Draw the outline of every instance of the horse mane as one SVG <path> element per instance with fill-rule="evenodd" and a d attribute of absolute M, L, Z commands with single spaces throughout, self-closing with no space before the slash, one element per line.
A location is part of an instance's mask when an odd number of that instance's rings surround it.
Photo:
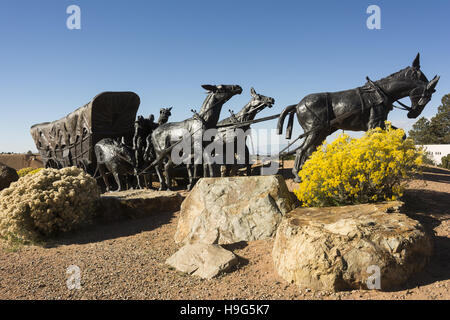
<path fill-rule="evenodd" d="M 401 70 L 390 75 L 374 82 L 380 85 L 381 85 L 387 82 L 391 82 L 393 80 L 415 80 L 415 81 L 419 80 L 424 82 L 428 82 L 428 80 L 424 74 L 418 69 L 409 66 Z M 368 84 L 364 85 L 367 86 Z"/>

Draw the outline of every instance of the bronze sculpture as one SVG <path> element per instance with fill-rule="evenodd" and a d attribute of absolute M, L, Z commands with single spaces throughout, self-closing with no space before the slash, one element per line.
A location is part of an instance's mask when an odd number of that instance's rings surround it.
<path fill-rule="evenodd" d="M 436 75 L 430 82 L 420 69 L 420 57 L 418 53 L 412 65 L 378 81 L 371 81 L 368 77 L 365 85 L 357 88 L 343 91 L 311 94 L 304 98 L 297 104 L 286 107 L 282 114 L 258 119 L 254 119 L 258 112 L 274 104 L 274 99 L 260 95 L 251 89 L 252 100 L 238 113 L 218 122 L 222 106 L 235 95 L 243 93 L 239 85 L 202 85 L 208 94 L 199 113 L 194 111 L 194 116 L 181 122 L 167 123 L 172 108 L 161 108 L 159 121 L 155 124 L 153 114 L 147 120 L 141 116 L 134 120 L 141 100 L 134 92 L 106 92 L 98 95 L 91 102 L 60 120 L 33 126 L 31 130 L 32 135 L 47 167 L 60 168 L 75 165 L 92 174 L 93 168 L 98 168 L 109 191 L 110 187 L 106 180 L 106 169 L 112 172 L 120 190 L 124 189 L 120 179 L 120 174 L 137 176 L 137 188 L 143 187 L 139 176 L 150 173 L 146 170 L 154 168 L 160 182 L 160 191 L 171 187 L 172 152 L 175 146 L 185 140 L 193 141 L 188 146 L 182 162 L 186 167 L 189 178 L 188 190 L 192 188 L 198 178 L 199 163 L 195 160 L 198 155 L 194 150 L 200 150 L 201 156 L 206 158 L 202 175 L 214 176 L 212 155 L 207 148 L 219 141 L 224 142 L 222 159 L 227 158 L 226 145 L 233 144 L 236 151 L 236 134 L 236 127 L 245 132 L 251 124 L 278 118 L 278 133 L 282 133 L 285 118 L 289 115 L 286 138 L 290 140 L 295 113 L 304 131 L 289 147 L 301 138 L 305 138 L 302 144 L 296 150 L 296 157 L 293 172 L 296 181 L 299 181 L 298 173 L 309 156 L 326 137 L 339 129 L 354 131 L 364 131 L 377 127 L 383 128 L 389 112 L 395 107 L 393 102 L 398 102 L 403 110 L 407 110 L 409 119 L 418 117 L 430 100 L 440 78 Z M 237 156 L 244 156 L 248 176 L 250 172 L 249 149 L 244 142 L 244 155 L 232 154 L 233 164 Z M 213 128 L 218 129 L 208 144 L 203 140 L 205 131 Z M 410 96 L 411 108 L 397 100 Z M 224 175 L 228 173 L 230 167 L 228 163 Z M 164 176 L 161 170 L 164 165 Z M 278 156 L 286 154 L 282 151 Z"/>
<path fill-rule="evenodd" d="M 133 188 L 133 182 L 131 178 L 135 175 L 137 182 L 136 188 L 142 189 L 143 185 L 141 181 L 141 176 L 138 171 L 146 162 L 144 152 L 147 148 L 152 150 L 152 146 L 145 146 L 144 143 L 153 130 L 161 124 L 166 123 L 171 114 L 171 108 L 162 108 L 160 111 L 160 117 L 157 124 L 153 121 L 155 116 L 151 115 L 147 119 L 139 115 L 135 123 L 135 132 L 133 138 L 133 147 L 128 146 L 124 137 L 119 137 L 114 139 L 110 138 L 106 138 L 101 140 L 95 144 L 94 149 L 97 161 L 97 170 L 100 174 L 105 184 L 107 192 L 112 190 L 107 174 L 107 170 L 112 174 L 118 187 L 116 191 L 120 191 L 124 190 L 121 178 L 126 176 L 127 180 L 127 188 Z M 148 186 L 148 182 L 145 178 L 145 186 Z M 151 186 L 151 179 L 149 179 Z"/>
<path fill-rule="evenodd" d="M 143 157 L 145 162 L 148 163 L 152 161 L 155 157 L 153 148 L 151 140 L 151 133 L 158 127 L 168 122 L 169 118 L 172 114 L 171 113 L 172 107 L 168 108 L 161 108 L 160 111 L 160 115 L 157 123 L 153 126 L 152 127 L 150 132 L 146 137 L 145 142 L 146 140 L 146 144 Z"/>
<path fill-rule="evenodd" d="M 237 138 L 235 134 L 235 126 L 225 127 L 220 127 L 227 124 L 236 124 L 254 120 L 257 114 L 267 107 L 271 108 L 275 101 L 273 98 L 256 93 L 253 87 L 250 90 L 252 98 L 237 114 L 232 113 L 230 117 L 224 119 L 218 122 L 217 126 L 219 127 L 218 134 L 215 139 L 223 142 L 225 144 L 222 146 L 223 154 L 222 159 L 226 159 L 226 144 L 233 144 L 233 149 L 235 153 L 234 159 L 235 161 L 237 156 L 243 156 L 236 154 L 238 148 L 237 143 Z M 245 136 L 244 143 L 245 152 L 243 161 L 246 166 L 246 172 L 247 176 L 251 176 L 251 167 L 249 150 L 246 144 L 246 138 Z M 229 176 L 234 163 L 224 163 L 224 169 L 221 175 L 224 176 Z M 250 123 L 239 128 L 240 129 L 245 132 L 250 128 Z"/>
<path fill-rule="evenodd" d="M 203 136 L 203 132 L 208 129 L 215 127 L 219 119 L 221 109 L 224 104 L 235 95 L 242 93 L 242 88 L 237 85 L 202 85 L 208 94 L 202 105 L 200 112 L 192 117 L 184 121 L 164 124 L 155 129 L 152 134 L 152 143 L 157 158 L 165 158 L 164 171 L 164 177 L 162 173 L 162 161 L 156 164 L 155 168 L 160 182 L 160 190 L 170 189 L 171 185 L 171 170 L 173 163 L 170 153 L 166 152 L 171 146 L 180 142 L 188 135 L 192 136 L 196 134 Z M 192 188 L 197 178 L 198 164 L 188 161 L 187 167 L 189 178 L 188 191 Z M 203 149 L 203 144 L 201 140 L 195 138 L 191 147 Z M 212 166 L 208 170 L 213 171 Z M 192 157 L 193 153 L 187 157 Z"/>
<path fill-rule="evenodd" d="M 126 176 L 128 187 L 133 183 L 129 179 L 135 174 L 135 161 L 133 151 L 123 143 L 115 139 L 109 138 L 105 138 L 96 143 L 94 147 L 97 163 L 97 169 L 99 172 L 105 184 L 107 193 L 112 190 L 106 172 L 107 169 L 113 176 L 118 187 L 116 192 L 124 190 L 121 178 L 122 176 Z"/>
<path fill-rule="evenodd" d="M 82 168 L 92 175 L 96 168 L 96 159 L 94 149 L 94 145 L 104 138 L 116 138 L 124 136 L 126 141 L 131 141 L 133 134 L 133 126 L 140 103 L 140 97 L 135 92 L 103 92 L 94 97 L 89 103 L 75 110 L 60 120 L 33 125 L 30 130 L 37 148 L 41 155 L 45 167 L 60 168 L 70 166 L 76 166 Z"/>
<path fill-rule="evenodd" d="M 311 94 L 305 97 L 297 104 L 288 106 L 281 114 L 278 123 L 278 134 L 282 133 L 285 117 L 289 115 L 287 139 L 291 139 L 291 132 L 294 114 L 296 114 L 298 121 L 307 135 L 301 146 L 297 149 L 294 167 L 292 171 L 296 182 L 300 181 L 298 174 L 305 162 L 327 136 L 339 129 L 354 131 L 366 131 L 373 128 L 379 127 L 383 128 L 388 114 L 393 108 L 393 102 L 399 102 L 408 113 L 408 118 L 417 118 L 430 100 L 440 78 L 436 75 L 430 82 L 420 69 L 420 55 L 418 54 L 411 66 L 403 69 L 383 79 L 373 82 L 367 78 L 368 82 L 364 86 L 349 90 L 337 92 Z M 411 108 L 402 104 L 397 100 L 409 96 L 412 104 Z"/>
<path fill-rule="evenodd" d="M 168 108 L 160 108 L 160 115 L 157 123 L 154 122 L 154 116 L 152 113 L 147 120 L 140 115 L 135 122 L 135 130 L 133 138 L 133 144 L 132 148 L 134 152 L 135 162 L 135 175 L 137 179 L 137 188 L 142 189 L 143 185 L 141 182 L 141 175 L 139 172 L 144 166 L 149 164 L 155 158 L 154 153 L 153 146 L 151 142 L 151 133 L 159 126 L 167 122 L 171 114 L 172 107 Z M 151 174 L 148 173 L 144 175 L 145 187 L 151 187 Z"/>

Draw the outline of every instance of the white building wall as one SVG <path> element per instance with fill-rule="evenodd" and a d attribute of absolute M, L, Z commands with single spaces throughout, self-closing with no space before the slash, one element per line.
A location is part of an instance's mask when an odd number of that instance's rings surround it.
<path fill-rule="evenodd" d="M 433 159 L 436 163 L 437 164 L 441 164 L 441 158 L 449 154 L 450 154 L 450 144 L 442 144 L 440 145 L 429 145 L 417 146 L 419 147 L 423 147 L 429 155 L 431 159 Z"/>

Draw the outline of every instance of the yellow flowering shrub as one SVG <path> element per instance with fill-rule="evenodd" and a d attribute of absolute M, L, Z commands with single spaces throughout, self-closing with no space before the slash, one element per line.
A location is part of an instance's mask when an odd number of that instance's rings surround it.
<path fill-rule="evenodd" d="M 10 187 L 0 192 L 0 236 L 8 240 L 25 242 L 37 240 L 55 233 L 69 231 L 83 223 L 89 221 L 95 211 L 95 207 L 100 195 L 96 180 L 82 170 L 75 167 L 60 169 L 43 169 L 36 173 L 26 175 L 10 185 Z"/>
<path fill-rule="evenodd" d="M 28 174 L 32 175 L 37 173 L 41 171 L 43 168 L 37 168 L 33 170 L 28 173 Z"/>
<path fill-rule="evenodd" d="M 28 167 L 24 168 L 23 168 L 19 170 L 17 170 L 17 173 L 19 177 L 22 177 L 26 175 L 32 171 L 34 170 L 34 168 Z"/>
<path fill-rule="evenodd" d="M 364 136 L 358 139 L 352 138 L 345 134 L 341 134 L 337 139 L 330 144 L 324 142 L 305 163 L 299 174 L 302 181 L 294 192 L 304 206 L 333 206 L 373 202 L 389 200 L 394 200 L 403 195 L 405 183 L 412 173 L 417 172 L 419 167 L 422 163 L 423 152 L 415 148 L 414 143 L 411 139 L 402 140 L 405 132 L 401 129 L 392 129 L 388 121 L 385 130 L 378 128 L 366 132 Z"/>
<path fill-rule="evenodd" d="M 17 171 L 19 178 L 29 174 L 34 174 L 38 172 L 44 168 L 37 168 L 37 169 L 30 167 L 26 167 L 28 168 L 23 168 Z"/>

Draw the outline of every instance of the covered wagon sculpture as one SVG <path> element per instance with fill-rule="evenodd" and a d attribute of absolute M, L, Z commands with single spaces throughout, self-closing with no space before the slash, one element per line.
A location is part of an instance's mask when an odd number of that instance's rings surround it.
<path fill-rule="evenodd" d="M 94 149 L 95 144 L 105 138 L 124 139 L 127 144 L 131 144 L 134 132 L 134 125 L 140 102 L 139 96 L 133 92 L 103 92 L 94 97 L 92 101 L 72 112 L 60 120 L 33 125 L 31 129 L 31 133 L 46 168 L 59 168 L 71 166 L 76 166 L 83 169 L 92 175 L 96 168 L 96 159 Z"/>

